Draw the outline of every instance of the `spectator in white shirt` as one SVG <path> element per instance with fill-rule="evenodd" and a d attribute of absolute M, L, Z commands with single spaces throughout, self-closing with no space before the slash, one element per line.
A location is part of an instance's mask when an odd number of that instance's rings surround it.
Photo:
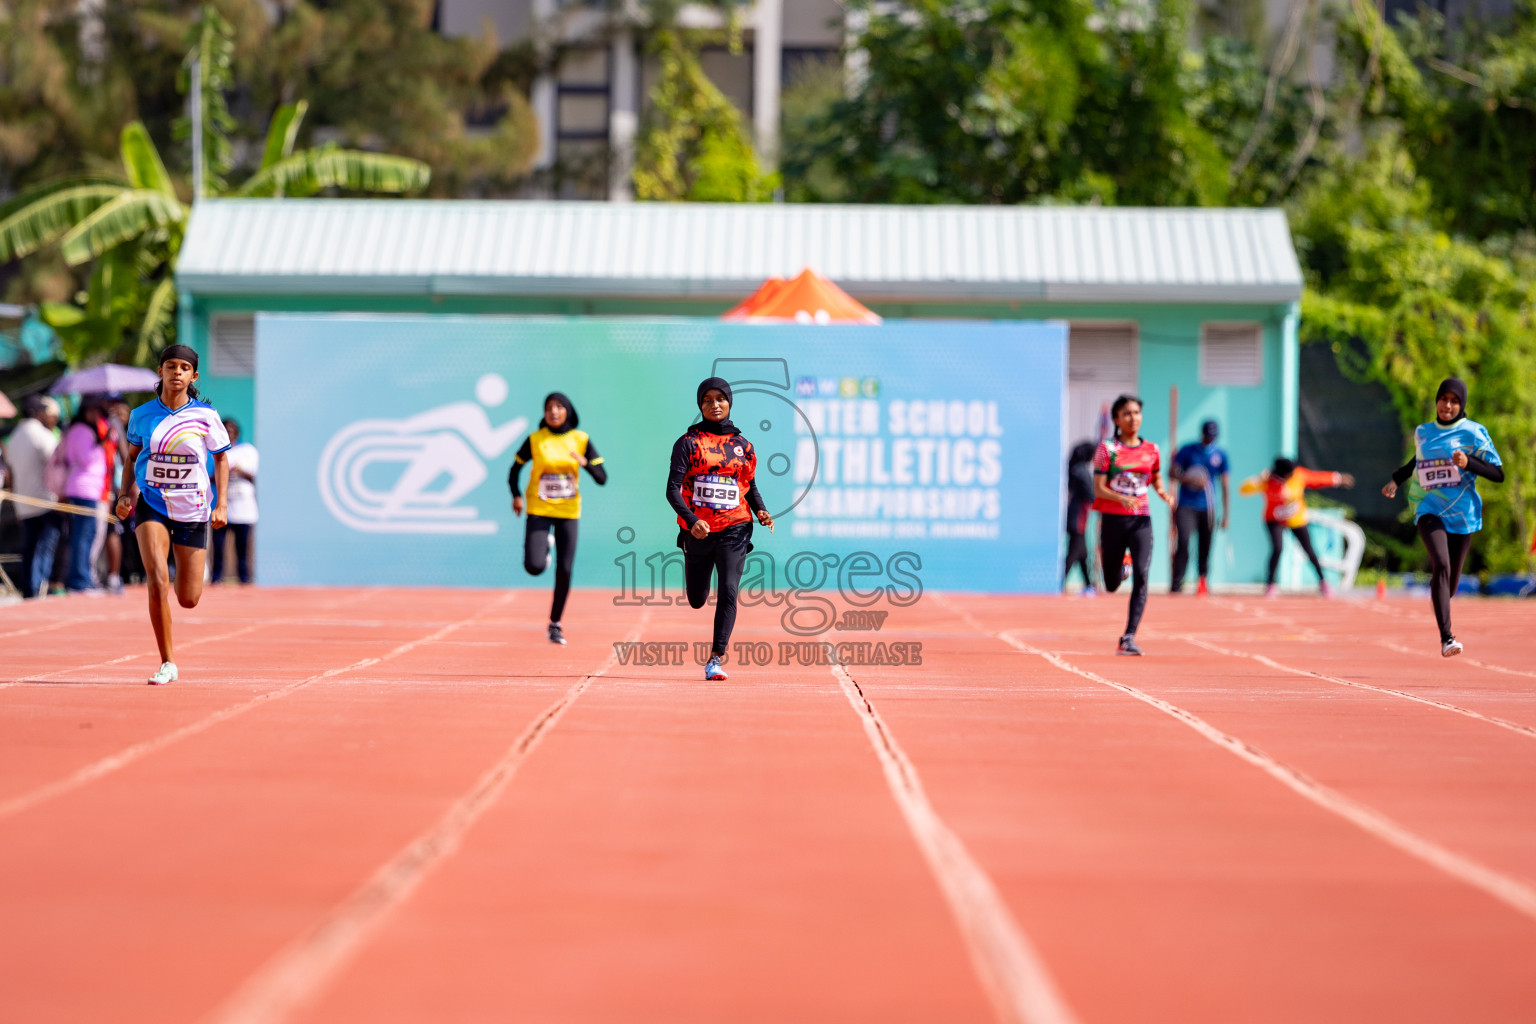
<path fill-rule="evenodd" d="M 59 442 L 56 428 L 61 414 L 57 402 L 48 397 L 30 396 L 23 403 L 24 418 L 10 435 L 6 449 L 6 458 L 12 474 L 12 491 L 19 496 L 56 502 L 59 496 L 48 491 L 45 484 L 46 466 Z M 25 597 L 36 597 L 46 592 L 47 583 L 51 575 L 61 533 L 61 513 L 31 505 L 16 503 L 15 508 L 23 539 L 21 571 L 17 583 Z"/>
<path fill-rule="evenodd" d="M 238 577 L 242 584 L 252 583 L 249 559 L 250 537 L 258 516 L 256 492 L 256 479 L 259 461 L 257 449 L 252 443 L 240 441 L 240 427 L 234 419 L 225 419 L 223 423 L 233 444 L 229 452 L 228 525 L 213 531 L 211 579 L 215 584 L 223 581 L 226 533 L 233 533 Z"/>

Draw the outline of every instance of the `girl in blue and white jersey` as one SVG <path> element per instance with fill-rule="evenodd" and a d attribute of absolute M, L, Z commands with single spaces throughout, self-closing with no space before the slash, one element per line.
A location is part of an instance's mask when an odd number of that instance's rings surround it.
<path fill-rule="evenodd" d="M 1473 535 L 1482 528 L 1482 502 L 1475 485 L 1479 475 L 1496 484 L 1504 480 L 1501 461 L 1485 426 L 1466 418 L 1467 387 L 1458 377 L 1443 380 L 1436 393 L 1436 419 L 1415 428 L 1415 452 L 1382 489 L 1384 496 L 1394 498 L 1400 485 L 1415 475 L 1422 494 L 1417 503 L 1414 522 L 1430 557 L 1432 571 L 1431 596 L 1445 658 L 1455 656 L 1464 649 L 1451 632 L 1450 597 L 1456 593 Z"/>
<path fill-rule="evenodd" d="M 150 618 L 163 664 L 147 681 L 158 686 L 178 679 L 172 641 L 168 556 L 173 553 L 177 564 L 176 597 L 182 608 L 196 607 L 202 594 L 209 523 L 216 529 L 225 526 L 230 440 L 218 412 L 196 390 L 198 355 L 189 346 L 171 345 L 161 354 L 157 398 L 131 412 L 127 429 L 128 451 L 116 513 L 120 520 L 134 514 L 134 528 L 148 580 Z"/>

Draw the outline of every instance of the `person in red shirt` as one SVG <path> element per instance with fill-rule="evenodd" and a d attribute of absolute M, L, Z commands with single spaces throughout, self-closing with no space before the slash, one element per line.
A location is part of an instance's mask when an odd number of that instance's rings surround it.
<path fill-rule="evenodd" d="M 1239 491 L 1244 495 L 1263 494 L 1265 499 L 1264 520 L 1271 539 L 1271 553 L 1267 570 L 1266 597 L 1276 594 L 1275 578 L 1283 549 L 1284 532 L 1290 530 L 1318 575 L 1321 593 L 1326 597 L 1332 594 L 1307 530 L 1308 516 L 1305 495 L 1307 489 L 1352 487 L 1355 479 L 1349 474 L 1327 471 L 1316 471 L 1298 465 L 1290 458 L 1276 457 L 1271 469 L 1245 481 Z"/>
<path fill-rule="evenodd" d="M 1173 504 L 1160 478 L 1160 454 L 1156 444 L 1139 436 L 1142 419 L 1142 401 L 1134 395 L 1121 395 L 1110 410 L 1117 434 L 1099 445 L 1093 460 L 1095 502 L 1091 508 L 1099 513 L 1100 554 L 1106 589 L 1115 593 L 1123 579 L 1125 556 L 1129 552 L 1132 571 L 1132 587 L 1126 628 L 1118 644 L 1119 655 L 1139 656 L 1143 653 L 1134 638 L 1146 605 L 1153 541 L 1148 489 L 1154 490 L 1165 503 Z"/>
<path fill-rule="evenodd" d="M 692 426 L 674 443 L 666 492 L 680 528 L 678 546 L 684 551 L 685 587 L 690 606 L 699 610 L 708 600 L 712 576 L 718 584 L 711 658 L 704 669 L 707 681 L 728 678 L 721 666 L 735 622 L 738 588 L 744 561 L 752 546 L 753 517 L 772 531 L 774 523 L 755 484 L 756 452 L 729 419 L 733 393 L 728 382 L 715 376 L 700 383 L 696 396 L 703 420 Z"/>

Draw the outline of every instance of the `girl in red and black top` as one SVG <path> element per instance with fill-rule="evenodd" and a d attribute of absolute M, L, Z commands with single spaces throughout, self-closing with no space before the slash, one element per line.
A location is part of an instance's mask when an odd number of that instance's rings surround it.
<path fill-rule="evenodd" d="M 674 444 L 666 492 L 668 501 L 678 515 L 679 533 L 678 544 L 685 556 L 685 586 L 690 606 L 701 609 L 708 599 L 712 575 L 718 578 L 712 654 L 704 672 L 707 680 L 726 680 L 721 664 L 735 623 L 738 586 L 745 558 L 751 548 L 752 518 L 773 530 L 773 521 L 755 484 L 756 455 L 751 443 L 742 437 L 729 418 L 732 396 L 730 385 L 719 377 L 710 377 L 698 385 L 697 398 L 703 420 L 689 428 Z"/>
<path fill-rule="evenodd" d="M 1099 527 L 1102 564 L 1106 589 L 1114 593 L 1123 579 L 1125 553 L 1131 553 L 1133 583 L 1126 629 L 1118 644 L 1118 654 L 1139 656 L 1143 653 L 1133 639 L 1146 605 L 1153 536 L 1147 492 L 1151 488 L 1169 505 L 1173 504 L 1160 479 L 1160 453 L 1155 443 L 1139 437 L 1143 405 L 1136 396 L 1122 395 L 1112 405 L 1112 418 L 1118 434 L 1100 444 L 1093 460 L 1095 500 L 1092 509 L 1100 513 Z"/>

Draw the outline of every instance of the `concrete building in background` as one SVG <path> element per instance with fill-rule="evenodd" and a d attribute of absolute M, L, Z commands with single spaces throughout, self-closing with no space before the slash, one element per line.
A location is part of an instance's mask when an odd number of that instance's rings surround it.
<path fill-rule="evenodd" d="M 436 19 L 438 30 L 450 36 L 476 35 L 491 24 L 503 46 L 531 39 L 550 49 L 567 48 L 554 72 L 537 80 L 530 98 L 540 123 L 541 141 L 536 167 L 561 170 L 549 190 L 554 198 L 631 199 L 634 139 L 658 69 L 641 54 L 637 36 L 612 9 L 550 0 L 439 0 Z M 838 0 L 760 0 L 740 14 L 744 40 L 740 54 L 722 46 L 705 49 L 701 60 L 707 76 L 742 111 L 753 131 L 759 153 L 771 164 L 777 151 L 781 90 L 794 82 L 801 69 L 820 61 L 836 61 L 844 41 L 844 11 Z M 724 16 L 717 9 L 694 5 L 682 9 L 680 24 L 695 28 L 726 27 Z"/>
<path fill-rule="evenodd" d="M 1170 388 L 1179 388 L 1177 439 L 1193 440 L 1203 419 L 1218 419 L 1236 474 L 1255 473 L 1298 445 L 1298 320 L 1302 279 L 1284 214 L 1281 210 L 917 206 L 310 199 L 300 202 L 214 199 L 197 204 L 177 268 L 179 337 L 204 355 L 202 389 L 258 443 L 255 317 L 262 312 L 403 313 L 505 316 L 622 316 L 717 317 L 773 276 L 787 277 L 811 265 L 888 320 L 1061 320 L 1069 324 L 1066 443 L 1095 438 L 1104 408 L 1121 392 L 1140 393 L 1146 400 L 1146 434 L 1161 444 L 1170 443 Z M 1213 583 L 1261 580 L 1268 544 L 1255 506 L 1234 508 L 1231 552 L 1213 566 Z M 1155 559 L 1153 581 L 1167 581 L 1168 562 Z M 1155 502 L 1153 516 L 1163 537 L 1167 511 Z"/>

